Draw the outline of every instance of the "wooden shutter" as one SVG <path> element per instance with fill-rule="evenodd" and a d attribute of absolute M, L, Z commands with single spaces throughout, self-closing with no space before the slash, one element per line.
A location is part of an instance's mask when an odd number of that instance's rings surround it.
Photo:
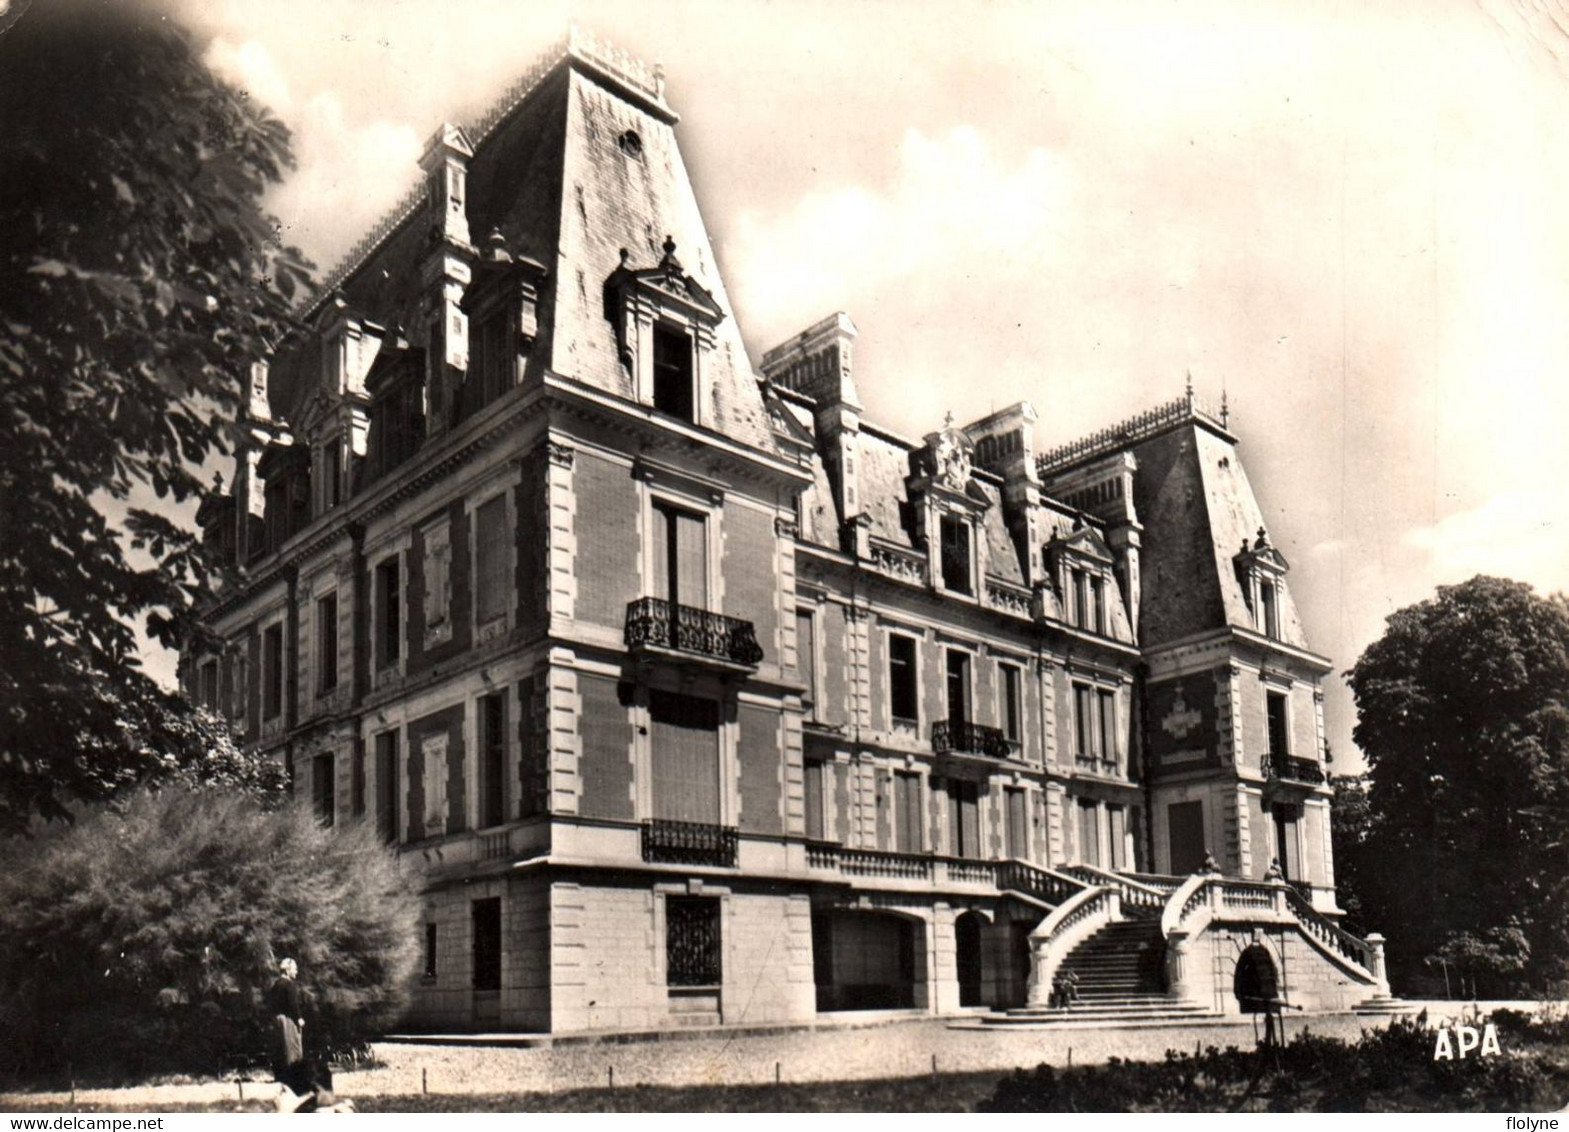
<path fill-rule="evenodd" d="M 1120 806 L 1109 806 L 1108 811 L 1110 846 L 1110 855 L 1109 866 L 1114 869 L 1124 869 L 1127 865 L 1125 844 L 1126 824 L 1125 810 Z"/>
<path fill-rule="evenodd" d="M 825 839 L 824 788 L 824 765 L 821 761 L 809 760 L 804 763 L 804 774 L 806 835 L 809 839 L 820 840 Z"/>
<path fill-rule="evenodd" d="M 510 534 L 506 520 L 506 501 L 504 496 L 498 495 L 489 500 L 474 512 L 476 547 L 476 621 L 482 625 L 505 616 L 507 609 L 507 590 L 506 578 L 509 559 L 507 551 Z"/>
<path fill-rule="evenodd" d="M 1095 804 L 1085 804 L 1079 803 L 1080 837 L 1080 858 L 1083 863 L 1091 865 L 1100 865 L 1100 860 L 1097 812 Z"/>
<path fill-rule="evenodd" d="M 657 690 L 650 690 L 654 819 L 720 824 L 719 789 L 718 702 Z"/>
<path fill-rule="evenodd" d="M 676 541 L 676 601 L 691 608 L 708 609 L 706 525 L 702 516 L 686 512 L 675 512 Z"/>
<path fill-rule="evenodd" d="M 1009 789 L 1006 794 L 1007 804 L 1006 822 L 1007 844 L 1008 855 L 1013 858 L 1024 859 L 1028 857 L 1028 827 L 1026 805 L 1027 795 L 1023 789 Z"/>

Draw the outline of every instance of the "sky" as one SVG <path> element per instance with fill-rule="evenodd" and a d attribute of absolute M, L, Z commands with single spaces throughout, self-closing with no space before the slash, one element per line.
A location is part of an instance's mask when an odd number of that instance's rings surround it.
<path fill-rule="evenodd" d="M 869 418 L 912 437 L 1023 399 L 1035 405 L 1041 447 L 1071 439 L 1181 394 L 1186 374 L 1204 397 L 1228 396 L 1234 431 L 1314 648 L 1334 660 L 1326 708 L 1338 772 L 1356 769 L 1353 704 L 1339 674 L 1381 633 L 1386 615 L 1480 571 L 1521 579 L 1547 592 L 1569 588 L 1569 524 L 1564 523 L 1569 409 L 1569 218 L 1560 187 L 1569 184 L 1569 14 L 1554 0 L 1119 3 L 749 0 L 577 4 L 491 0 L 179 0 L 210 64 L 292 127 L 298 169 L 267 201 L 291 240 L 325 268 L 414 183 L 421 144 L 443 120 L 471 120 L 573 22 L 666 69 L 668 98 L 738 322 L 752 357 L 836 309 L 857 323 L 856 377 Z"/>

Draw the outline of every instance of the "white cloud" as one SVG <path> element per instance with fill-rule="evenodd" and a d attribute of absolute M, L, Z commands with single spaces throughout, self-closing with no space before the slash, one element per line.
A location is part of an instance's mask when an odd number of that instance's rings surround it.
<path fill-rule="evenodd" d="M 207 65 L 218 75 L 264 104 L 277 116 L 286 117 L 293 107 L 293 99 L 287 79 L 269 51 L 254 38 L 238 45 L 219 35 L 212 42 L 205 58 Z"/>
<path fill-rule="evenodd" d="M 1000 160 L 979 130 L 964 124 L 937 138 L 910 128 L 900 143 L 898 171 L 890 183 L 876 188 L 859 185 L 808 194 L 789 211 L 768 217 L 749 212 L 738 217 L 734 280 L 756 282 L 746 303 L 750 316 L 763 323 L 805 317 L 804 311 L 846 306 L 857 296 L 874 295 L 881 286 L 927 271 L 959 276 L 983 268 L 993 274 L 1027 247 L 1036 258 L 1051 214 L 1062 210 L 1068 182 L 1061 162 L 1042 148 L 1031 149 L 1014 165 Z"/>
<path fill-rule="evenodd" d="M 338 92 L 327 90 L 297 95 L 272 54 L 254 38 L 238 44 L 218 35 L 207 52 L 206 61 L 214 71 L 264 103 L 290 127 L 297 171 L 269 196 L 268 206 L 282 222 L 288 242 L 307 247 L 323 258 L 317 265 L 322 272 L 389 209 L 416 180 L 421 137 L 410 125 L 379 119 L 357 121 L 347 112 Z"/>
<path fill-rule="evenodd" d="M 1496 493 L 1476 509 L 1451 514 L 1433 525 L 1408 531 L 1405 543 L 1430 553 L 1432 574 L 1438 583 L 1455 583 L 1482 572 L 1528 582 L 1544 591 L 1569 589 L 1569 522 L 1565 522 L 1561 496 L 1543 487 Z"/>

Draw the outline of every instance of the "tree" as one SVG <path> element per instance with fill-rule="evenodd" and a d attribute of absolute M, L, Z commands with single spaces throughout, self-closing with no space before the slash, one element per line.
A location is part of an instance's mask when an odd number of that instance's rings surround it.
<path fill-rule="evenodd" d="M 1466 974 L 1484 993 L 1509 989 L 1517 971 L 1538 987 L 1561 982 L 1569 972 L 1564 906 L 1569 894 L 1569 605 L 1562 596 L 1541 597 L 1522 583 L 1480 576 L 1390 616 L 1384 636 L 1369 647 L 1348 674 L 1359 712 L 1354 734 L 1370 765 L 1366 837 L 1336 845 L 1337 857 L 1353 871 L 1368 921 L 1401 926 L 1392 961 L 1398 975 L 1418 976 L 1423 964 L 1470 963 Z"/>
<path fill-rule="evenodd" d="M 7 1038 L 0 1046 L 0 1073 L 37 1075 L 72 1065 L 80 1072 L 216 1071 L 232 1066 L 232 1056 L 268 1049 L 260 998 L 284 956 L 296 957 L 312 1006 L 307 1015 L 307 1041 L 320 1053 L 324 1041 L 339 1046 L 376 1032 L 404 1009 L 416 958 L 420 909 L 417 881 L 364 822 L 329 830 L 308 807 L 294 803 L 270 810 L 229 787 L 170 786 L 133 792 L 123 804 L 90 806 L 73 824 L 51 824 L 35 839 L 0 843 L 0 1016 Z"/>
<path fill-rule="evenodd" d="M 213 570 L 194 534 L 168 513 L 202 492 L 208 455 L 225 452 L 241 379 L 288 327 L 288 302 L 306 274 L 296 255 L 277 246 L 274 223 L 257 205 L 261 192 L 290 165 L 287 130 L 205 69 L 185 34 L 153 4 L 88 0 L 14 0 L 13 23 L 0 37 L 0 414 L 0 830 L 21 828 L 31 813 L 60 817 L 72 797 L 97 797 L 147 772 L 146 755 L 168 745 L 160 727 L 176 709 L 138 667 L 134 626 L 144 618 L 153 637 L 171 646 L 192 627 L 191 611 L 210 585 Z M 132 505 L 138 497 L 157 497 L 157 510 Z"/>

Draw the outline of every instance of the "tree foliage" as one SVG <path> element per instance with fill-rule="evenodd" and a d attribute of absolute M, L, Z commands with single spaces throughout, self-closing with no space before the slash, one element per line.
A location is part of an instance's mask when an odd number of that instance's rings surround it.
<path fill-rule="evenodd" d="M 288 326 L 288 301 L 305 274 L 296 256 L 276 246 L 275 225 L 259 206 L 260 193 L 290 165 L 287 130 L 212 76 L 168 14 L 148 4 L 33 0 L 0 38 L 0 421 L 0 827 L 19 828 L 33 812 L 59 817 L 72 797 L 97 797 L 146 771 L 144 753 L 166 748 L 160 728 L 178 710 L 138 668 L 134 627 L 145 618 L 152 636 L 169 645 L 190 628 L 190 612 L 210 584 L 211 569 L 195 536 L 169 513 L 203 491 L 207 457 L 225 450 L 242 377 Z"/>
<path fill-rule="evenodd" d="M 38 1073 L 61 1068 L 142 1073 L 156 1069 L 214 1072 L 237 1054 L 267 1049 L 260 998 L 284 956 L 295 957 L 312 1006 L 307 1019 L 307 1043 L 351 1040 L 389 1022 L 404 1008 L 416 957 L 419 915 L 418 885 L 368 825 L 325 829 L 306 806 L 265 807 L 230 788 L 173 786 L 135 792 L 124 805 L 96 807 L 71 825 L 52 825 L 36 841 L 11 840 L 0 854 L 0 1015 L 11 1060 L 1 1071 Z"/>
<path fill-rule="evenodd" d="M 1348 674 L 1359 712 L 1354 735 L 1370 766 L 1364 837 L 1336 843 L 1337 860 L 1356 875 L 1355 885 L 1369 922 L 1390 925 L 1395 969 L 1409 977 L 1421 973 L 1413 964 L 1464 963 L 1483 993 L 1506 991 L 1518 985 L 1517 971 L 1537 987 L 1562 982 L 1569 974 L 1565 905 L 1569 903 L 1569 605 L 1562 596 L 1542 597 L 1522 583 L 1480 576 L 1390 616 L 1384 636 L 1369 647 Z"/>

